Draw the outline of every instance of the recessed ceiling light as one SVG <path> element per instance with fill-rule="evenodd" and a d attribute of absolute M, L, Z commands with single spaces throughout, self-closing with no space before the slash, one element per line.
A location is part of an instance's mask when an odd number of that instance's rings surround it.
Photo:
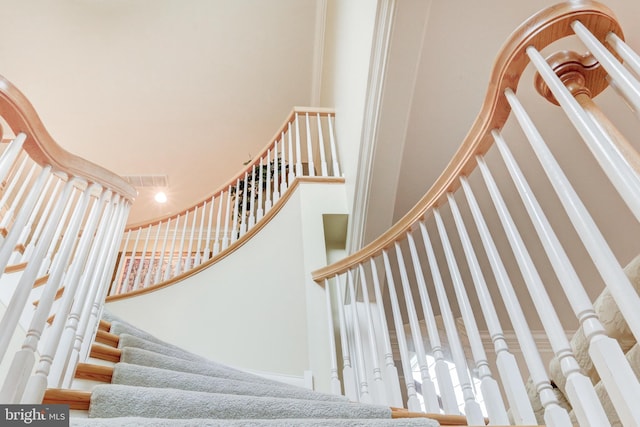
<path fill-rule="evenodd" d="M 160 191 L 156 193 L 154 199 L 155 197 L 156 202 L 161 203 L 166 203 L 167 201 L 167 197 L 165 193 Z"/>

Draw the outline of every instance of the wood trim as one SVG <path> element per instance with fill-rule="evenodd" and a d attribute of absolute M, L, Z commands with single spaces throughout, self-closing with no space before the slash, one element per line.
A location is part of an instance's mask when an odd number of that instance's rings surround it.
<path fill-rule="evenodd" d="M 51 165 L 54 171 L 61 171 L 70 176 L 78 176 L 116 192 L 132 203 L 135 199 L 138 192 L 120 176 L 89 161 L 74 155 L 68 152 L 58 145 L 48 132 L 29 100 L 11 83 L 5 78 L 0 75 L 0 114 L 15 134 L 24 132 L 27 136 L 24 144 L 24 148 L 35 162 L 41 165 Z"/>
<path fill-rule="evenodd" d="M 2 227 L 1 229 L 0 227 L 0 235 L 2 235 L 2 237 L 6 237 L 8 233 L 8 231 L 6 227 Z"/>
<path fill-rule="evenodd" d="M 25 244 L 17 244 L 14 249 L 14 251 L 18 252 L 22 255 L 26 249 L 27 248 L 23 245 Z"/>
<path fill-rule="evenodd" d="M 115 348 L 99 344 L 92 344 L 90 353 L 90 357 L 111 362 L 118 363 L 122 354 L 122 350 Z"/>
<path fill-rule="evenodd" d="M 260 160 L 275 143 L 280 137 L 283 131 L 287 129 L 289 123 L 293 122 L 296 113 L 308 113 L 312 116 L 323 116 L 334 115 L 335 111 L 331 108 L 309 107 L 294 107 L 272 138 L 258 154 L 254 156 L 254 160 L 243 166 L 240 172 L 235 175 L 225 183 L 220 186 L 206 197 L 192 206 L 177 213 L 167 215 L 151 220 L 127 225 L 123 233 L 140 228 L 144 228 L 156 225 L 179 215 L 181 216 L 197 207 L 199 208 L 203 206 L 205 202 L 209 202 L 214 195 L 217 198 L 219 194 L 228 190 L 229 186 L 234 186 L 238 179 L 243 179 L 245 172 L 250 172 L 254 165 L 259 165 Z"/>
<path fill-rule="evenodd" d="M 412 412 L 405 410 L 404 411 L 392 410 L 391 416 L 393 419 L 406 418 L 425 418 L 434 420 L 438 421 L 440 425 L 459 426 L 466 426 L 468 422 L 465 416 L 461 415 L 447 415 L 432 413 Z"/>
<path fill-rule="evenodd" d="M 217 254 L 209 260 L 190 270 L 163 282 L 151 286 L 126 293 L 108 296 L 105 301 L 108 303 L 128 298 L 155 291 L 172 285 L 192 276 L 218 262 L 237 250 L 242 246 L 252 237 L 264 228 L 281 209 L 290 198 L 298 186 L 303 183 L 344 184 L 345 179 L 340 177 L 297 177 L 293 181 L 288 190 L 273 206 L 262 218 L 257 224 L 224 250 Z"/>
<path fill-rule="evenodd" d="M 49 278 L 49 277 L 48 273 L 47 275 L 41 277 L 37 279 L 36 280 L 33 285 L 33 288 L 35 288 L 43 285 L 47 283 Z"/>
<path fill-rule="evenodd" d="M 118 347 L 119 340 L 119 336 L 103 330 L 99 329 L 96 333 L 95 342 L 109 346 L 114 348 Z"/>
<path fill-rule="evenodd" d="M 98 326 L 99 330 L 101 330 L 109 332 L 111 328 L 111 322 L 101 319 Z"/>
<path fill-rule="evenodd" d="M 22 262 L 24 263 L 15 264 L 7 266 L 4 271 L 6 273 L 12 273 L 22 271 L 26 269 L 27 263 L 28 262 Z"/>
<path fill-rule="evenodd" d="M 78 363 L 75 373 L 75 378 L 102 382 L 107 383 L 111 383 L 114 370 L 114 368 L 110 366 L 106 366 L 86 363 Z"/>
<path fill-rule="evenodd" d="M 419 221 L 427 217 L 432 208 L 445 204 L 448 193 L 454 192 L 460 185 L 459 178 L 470 174 L 476 167 L 476 156 L 485 154 L 494 142 L 490 132 L 495 129 L 501 129 L 509 116 L 511 109 L 504 95 L 505 89 L 510 88 L 515 92 L 522 74 L 529 61 L 525 51 L 530 46 L 534 46 L 539 51 L 556 40 L 573 34 L 570 23 L 579 19 L 599 40 L 603 40 L 609 32 L 613 32 L 623 39 L 622 31 L 611 10 L 599 3 L 589 0 L 580 0 L 556 5 L 543 10 L 525 21 L 509 38 L 499 52 L 493 67 L 485 99 L 480 112 L 459 148 L 445 169 L 432 186 L 410 211 L 378 238 L 360 250 L 336 263 L 312 272 L 313 280 L 323 287 L 324 280 L 344 272 L 349 268 L 376 256 L 397 241 Z"/>
<path fill-rule="evenodd" d="M 60 389 L 47 389 L 42 400 L 42 404 L 64 404 L 69 405 L 70 409 L 75 410 L 89 410 L 91 398 L 91 391 Z"/>
<path fill-rule="evenodd" d="M 63 295 L 65 287 L 63 286 L 57 290 L 54 297 L 54 301 L 57 300 Z M 39 299 L 34 301 L 33 302 L 32 304 L 36 307 L 38 307 L 40 301 Z"/>

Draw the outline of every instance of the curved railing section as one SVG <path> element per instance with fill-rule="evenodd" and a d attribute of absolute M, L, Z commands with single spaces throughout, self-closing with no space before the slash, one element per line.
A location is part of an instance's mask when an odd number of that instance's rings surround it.
<path fill-rule="evenodd" d="M 65 151 L 51 137 L 26 97 L 4 78 L 0 77 L 0 121 L 1 125 L 0 186 L 0 303 L 4 311 L 0 325 L 0 363 L 8 369 L 0 390 L 0 403 L 40 403 L 46 387 L 59 387 L 70 383 L 77 361 L 85 358 L 97 324 L 116 258 L 116 244 L 120 241 L 130 206 L 136 196 L 136 190 L 120 177 L 105 169 Z"/>
<path fill-rule="evenodd" d="M 282 205 L 294 186 L 302 180 L 342 181 L 333 126 L 334 114 L 332 109 L 295 107 L 272 139 L 259 154 L 244 169 L 204 200 L 177 214 L 147 223 L 130 226 L 126 229 L 119 251 L 119 259 L 108 297 L 109 301 L 151 291 L 167 286 L 193 274 L 221 259 L 239 247 L 261 228 Z"/>
<path fill-rule="evenodd" d="M 573 266 L 579 261 L 590 265 L 607 287 L 604 292 L 614 300 L 633 340 L 640 338 L 640 296 L 618 262 L 608 239 L 592 217 L 602 203 L 584 203 L 575 188 L 585 189 L 570 166 L 563 169 L 554 158 L 557 144 L 568 144 L 563 130 L 573 127 L 583 143 L 574 144 L 586 154 L 571 153 L 572 159 L 588 158 L 586 179 L 599 172 L 607 181 L 601 186 L 588 185 L 587 192 L 613 203 L 610 194 L 617 194 L 621 208 L 635 225 L 640 218 L 640 156 L 592 99 L 611 84 L 636 114 L 640 109 L 640 59 L 624 42 L 622 31 L 611 10 L 593 1 L 571 1 L 546 9 L 529 19 L 511 35 L 497 57 L 482 110 L 451 161 L 422 199 L 399 221 L 368 246 L 334 264 L 313 273 L 313 279 L 326 289 L 332 366 L 330 376 L 334 392 L 345 394 L 354 400 L 389 404 L 434 413 L 465 414 L 469 425 L 483 425 L 487 415 L 491 424 L 510 425 L 507 408 L 514 424 L 604 426 L 619 418 L 624 425 L 640 425 L 639 384 L 619 342 L 606 335 L 599 301 L 594 307 L 581 281 L 586 275 Z M 553 135 L 544 139 L 537 127 L 545 125 L 532 119 L 524 105 L 551 107 L 568 119 L 545 133 Z M 576 341 L 568 341 L 560 316 L 570 310 L 588 349 L 575 356 Z M 529 324 L 541 324 L 556 361 L 547 369 Z M 582 42 L 581 52 L 559 52 L 544 58 L 539 51 L 568 36 Z M 519 97 L 526 83 L 520 81 L 527 68 L 536 72 L 535 87 L 561 110 L 541 98 Z M 519 370 L 505 333 L 505 322 L 510 322 L 527 369 Z M 563 132 L 559 142 L 550 131 Z M 611 398 L 610 402 L 602 397 L 604 389 Z M 399 358 L 402 376 L 394 364 Z M 387 322 L 394 323 L 390 333 Z"/>

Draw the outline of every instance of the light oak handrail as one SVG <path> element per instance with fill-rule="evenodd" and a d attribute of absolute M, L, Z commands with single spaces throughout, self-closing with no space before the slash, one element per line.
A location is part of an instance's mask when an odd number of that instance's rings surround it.
<path fill-rule="evenodd" d="M 48 132 L 34 108 L 25 95 L 4 77 L 0 75 L 0 114 L 15 134 L 25 133 L 27 137 L 24 144 L 24 148 L 35 162 L 42 166 L 51 165 L 54 171 L 60 171 L 68 175 L 82 177 L 93 183 L 96 183 L 119 194 L 130 202 L 134 201 L 138 192 L 120 176 L 89 161 L 74 155 L 68 152 L 58 145 Z M 0 137 L 2 133 L 0 129 Z"/>
<path fill-rule="evenodd" d="M 623 32 L 612 11 L 601 3 L 589 0 L 583 0 L 563 3 L 547 8 L 529 18 L 511 34 L 499 52 L 491 73 L 487 92 L 481 110 L 459 148 L 445 169 L 428 191 L 407 214 L 376 239 L 362 249 L 335 263 L 312 272 L 313 278 L 319 285 L 324 286 L 324 280 L 344 272 L 348 269 L 378 255 L 397 241 L 419 221 L 428 216 L 431 210 L 445 203 L 447 193 L 453 192 L 460 186 L 459 181 L 460 176 L 468 176 L 476 167 L 476 156 L 485 154 L 493 144 L 491 130 L 503 128 L 511 110 L 504 94 L 505 89 L 510 88 L 515 92 L 522 74 L 529 62 L 525 50 L 531 46 L 539 50 L 562 38 L 574 34 L 570 24 L 578 19 L 600 40 L 604 40 L 607 34 L 613 32 L 624 40 Z"/>

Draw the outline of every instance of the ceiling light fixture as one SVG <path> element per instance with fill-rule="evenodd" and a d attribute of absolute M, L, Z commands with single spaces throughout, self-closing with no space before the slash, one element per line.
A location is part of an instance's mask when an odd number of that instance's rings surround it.
<path fill-rule="evenodd" d="M 161 191 L 155 194 L 154 198 L 156 201 L 157 202 L 162 204 L 167 202 L 167 197 L 165 193 Z"/>

